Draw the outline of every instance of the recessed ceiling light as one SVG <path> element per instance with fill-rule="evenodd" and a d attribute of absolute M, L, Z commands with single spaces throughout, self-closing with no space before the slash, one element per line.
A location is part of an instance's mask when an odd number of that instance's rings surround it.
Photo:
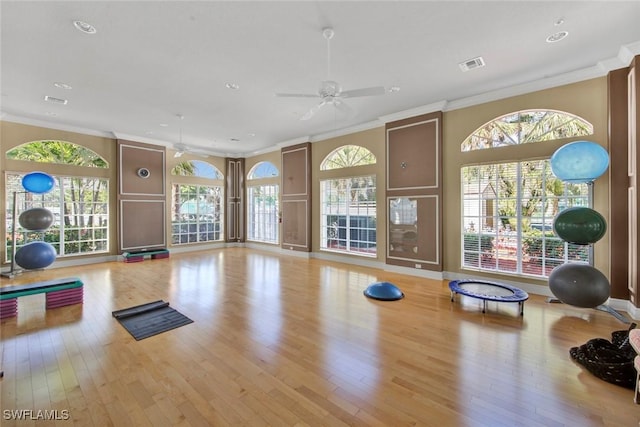
<path fill-rule="evenodd" d="M 546 38 L 547 43 L 552 43 L 557 42 L 563 39 L 568 35 L 568 31 L 562 31 L 551 35 Z"/>
<path fill-rule="evenodd" d="M 76 19 L 73 23 L 76 28 L 80 31 L 87 34 L 93 34 L 97 33 L 97 32 L 96 28 L 92 25 L 83 21 L 77 20 Z"/>
<path fill-rule="evenodd" d="M 65 83 L 61 82 L 54 82 L 54 84 L 53 84 L 55 87 L 67 90 L 71 90 L 72 88 L 73 87 Z"/>
<path fill-rule="evenodd" d="M 401 91 L 400 90 L 400 87 L 398 86 L 393 86 L 389 88 L 388 91 L 388 92 L 392 93 Z"/>
<path fill-rule="evenodd" d="M 165 123 L 160 123 L 159 126 L 164 127 L 168 127 L 169 125 Z"/>
<path fill-rule="evenodd" d="M 235 83 L 227 83 L 226 82 L 225 87 L 229 89 L 235 90 L 239 89 L 239 85 Z"/>
<path fill-rule="evenodd" d="M 53 97 L 49 96 L 45 96 L 44 99 L 45 101 L 62 105 L 66 105 L 68 101 L 69 100 Z"/>
<path fill-rule="evenodd" d="M 250 137 L 254 137 L 257 135 L 254 133 L 248 133 L 247 135 Z"/>

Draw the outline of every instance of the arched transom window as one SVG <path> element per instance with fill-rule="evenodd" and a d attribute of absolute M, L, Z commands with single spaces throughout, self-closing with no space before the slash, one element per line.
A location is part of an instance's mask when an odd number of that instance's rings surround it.
<path fill-rule="evenodd" d="M 461 143 L 461 152 L 507 146 L 589 135 L 593 135 L 593 125 L 587 121 L 575 115 L 565 112 L 550 110 L 524 110 L 505 115 L 492 120 L 476 130 Z"/>
<path fill-rule="evenodd" d="M 272 163 L 267 161 L 262 161 L 253 166 L 247 175 L 247 179 L 251 180 L 255 179 L 270 178 L 279 176 L 279 172 L 276 166 Z"/>
<path fill-rule="evenodd" d="M 320 170 L 328 170 L 373 164 L 376 164 L 376 158 L 374 154 L 364 147 L 355 145 L 345 145 L 331 152 L 321 163 Z"/>
<path fill-rule="evenodd" d="M 80 145 L 69 142 L 56 140 L 42 140 L 25 143 L 7 151 L 6 156 L 7 159 L 20 160 L 42 163 L 49 163 L 101 168 L 108 168 L 108 162 L 102 157 L 90 149 Z"/>
<path fill-rule="evenodd" d="M 223 179 L 223 174 L 213 165 L 207 162 L 199 160 L 191 160 L 189 161 L 182 162 L 173 167 L 171 171 L 172 175 L 183 176 L 191 176 L 210 179 Z"/>

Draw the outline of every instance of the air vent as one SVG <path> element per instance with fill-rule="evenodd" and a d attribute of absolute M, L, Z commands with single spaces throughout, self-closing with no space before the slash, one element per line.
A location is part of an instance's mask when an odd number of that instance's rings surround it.
<path fill-rule="evenodd" d="M 65 99 L 58 98 L 49 96 L 45 96 L 44 99 L 45 101 L 57 104 L 66 105 L 68 101 Z"/>
<path fill-rule="evenodd" d="M 484 67 L 485 63 L 482 57 L 478 57 L 459 63 L 460 68 L 464 72 L 477 68 Z"/>

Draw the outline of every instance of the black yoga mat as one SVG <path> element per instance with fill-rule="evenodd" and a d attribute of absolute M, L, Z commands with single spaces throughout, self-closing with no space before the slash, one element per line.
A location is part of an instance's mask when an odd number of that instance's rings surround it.
<path fill-rule="evenodd" d="M 188 324 L 193 323 L 193 321 L 169 306 L 169 302 L 157 301 L 112 312 L 112 316 L 137 340 L 141 340 Z"/>

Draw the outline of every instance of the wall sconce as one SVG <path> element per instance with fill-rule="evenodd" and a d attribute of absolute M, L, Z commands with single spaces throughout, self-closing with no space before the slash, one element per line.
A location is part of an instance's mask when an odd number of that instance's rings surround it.
<path fill-rule="evenodd" d="M 406 169 L 407 167 L 407 162 L 402 161 L 400 165 L 402 169 Z"/>

